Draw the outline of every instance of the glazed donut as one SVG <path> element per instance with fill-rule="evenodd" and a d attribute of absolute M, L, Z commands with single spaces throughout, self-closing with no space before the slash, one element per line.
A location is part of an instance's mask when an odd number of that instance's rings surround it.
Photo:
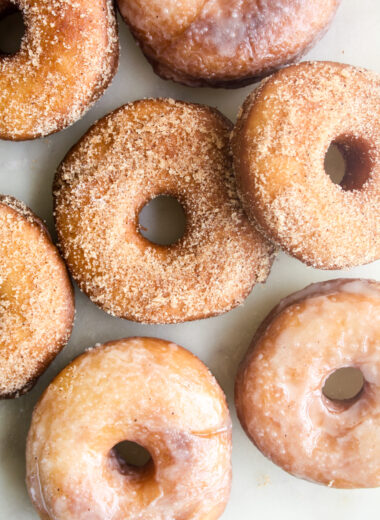
<path fill-rule="evenodd" d="M 27 442 L 27 485 L 30 497 L 41 518 L 51 520 L 134 520 L 138 518 L 150 520 L 215 520 L 222 514 L 228 499 L 231 480 L 231 424 L 227 406 L 223 392 L 205 365 L 188 351 L 172 343 L 154 338 L 131 338 L 108 343 L 86 352 L 65 368 L 49 386 L 34 410 Z M 124 439 L 138 443 L 150 453 L 152 460 L 139 470 L 117 457 L 114 447 Z"/>
<path fill-rule="evenodd" d="M 368 263 L 380 258 L 380 76 L 366 70 L 338 63 L 308 62 L 286 68 L 267 79 L 245 102 L 232 138 L 235 170 L 240 198 L 248 215 L 269 238 L 289 253 L 309 265 L 323 269 L 341 269 Z M 338 146 L 346 160 L 346 173 L 341 185 L 334 184 L 324 170 L 324 158 L 331 142 Z"/>
<path fill-rule="evenodd" d="M 74 316 L 74 299 L 73 290 L 65 266 L 44 225 L 23 203 L 9 196 L 0 196 L 0 399 L 15 397 L 25 393 L 32 387 L 39 376 L 67 342 L 71 332 Z"/>
<path fill-rule="evenodd" d="M 100 307 L 116 316 L 147 323 L 171 323 L 203 318 L 225 312 L 242 302 L 256 282 L 265 280 L 270 270 L 272 248 L 250 225 L 242 210 L 236 194 L 229 147 L 230 122 L 218 112 L 208 107 L 161 99 L 150 99 L 129 104 L 115 111 L 94 125 L 63 161 L 57 174 L 54 189 L 56 226 L 61 250 L 72 274 L 82 290 Z M 185 234 L 178 242 L 168 246 L 154 244 L 140 234 L 138 220 L 139 211 L 149 201 L 160 195 L 171 195 L 181 203 L 187 218 Z"/>
<path fill-rule="evenodd" d="M 356 279 L 339 279 L 332 281 L 314 284 L 282 301 L 269 315 L 259 329 L 240 367 L 236 383 L 236 405 L 240 421 L 247 434 L 264 455 L 293 475 L 332 487 L 345 488 L 360 488 L 380 486 L 380 448 L 377 439 L 380 422 L 380 282 Z M 341 367 L 355 367 L 361 370 L 365 382 L 363 389 L 356 397 L 346 401 L 332 401 L 321 392 L 329 375 Z"/>
<path fill-rule="evenodd" d="M 33 139 L 59 131 L 77 121 L 91 105 L 101 96 L 116 72 L 118 61 L 118 43 L 116 22 L 112 0 L 26 0 L 0 0 L 0 17 L 5 15 L 11 6 L 22 12 L 26 29 L 19 52 L 14 55 L 0 55 L 0 139 L 17 140 Z"/>
<path fill-rule="evenodd" d="M 148 0 L 117 0 L 120 12 L 156 73 L 165 79 L 169 79 L 192 86 L 240 87 L 268 74 L 277 68 L 301 57 L 319 38 L 329 24 L 341 0 L 179 0 Z"/>

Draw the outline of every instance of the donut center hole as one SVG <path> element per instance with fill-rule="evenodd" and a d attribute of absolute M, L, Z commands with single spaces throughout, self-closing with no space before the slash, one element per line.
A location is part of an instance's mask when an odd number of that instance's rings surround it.
<path fill-rule="evenodd" d="M 322 390 L 323 395 L 329 400 L 338 404 L 343 403 L 351 402 L 359 397 L 364 387 L 364 378 L 360 369 L 353 367 L 343 367 L 334 371 L 327 377 Z"/>
<path fill-rule="evenodd" d="M 11 8 L 3 13 L 0 12 L 0 54 L 10 55 L 14 55 L 20 50 L 22 42 L 26 29 L 22 12 L 13 8 Z"/>
<path fill-rule="evenodd" d="M 139 472 L 144 471 L 152 462 L 152 458 L 149 452 L 144 447 L 137 443 L 130 441 L 123 441 L 113 447 L 112 451 L 117 460 L 122 473 Z"/>
<path fill-rule="evenodd" d="M 338 184 L 340 185 L 344 177 L 346 169 L 346 162 L 344 158 L 337 145 L 332 143 L 329 147 L 327 152 L 325 156 L 324 165 L 325 170 L 327 174 L 331 179 L 334 184 Z"/>
<path fill-rule="evenodd" d="M 140 234 L 152 243 L 164 246 L 172 245 L 180 240 L 184 235 L 186 227 L 186 217 L 184 209 L 178 200 L 174 197 L 166 195 L 160 195 L 149 201 L 142 209 L 139 214 L 138 221 Z"/>
<path fill-rule="evenodd" d="M 373 165 L 370 146 L 365 140 L 352 136 L 340 136 L 331 143 L 326 153 L 324 161 L 324 168 L 326 173 L 330 178 L 333 183 L 340 185 L 343 190 L 347 191 L 360 190 L 370 177 Z"/>

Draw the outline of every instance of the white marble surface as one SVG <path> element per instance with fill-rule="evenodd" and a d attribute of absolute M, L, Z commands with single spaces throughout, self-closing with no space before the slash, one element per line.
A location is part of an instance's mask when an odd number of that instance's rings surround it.
<path fill-rule="evenodd" d="M 171 326 L 144 326 L 110 317 L 97 308 L 82 294 L 76 293 L 77 317 L 73 334 L 69 344 L 52 364 L 31 393 L 17 400 L 0 402 L 0 520 L 32 520 L 38 518 L 29 501 L 24 483 L 24 446 L 32 409 L 42 391 L 53 377 L 74 357 L 97 342 L 135 335 L 157 336 L 175 341 L 197 354 L 211 369 L 226 392 L 234 421 L 233 484 L 231 499 L 222 520 L 249 519 L 253 518 L 295 520 L 343 519 L 355 520 L 366 516 L 370 519 L 378 517 L 380 490 L 361 490 L 349 491 L 333 490 L 299 480 L 287 474 L 263 457 L 247 439 L 235 417 L 233 402 L 233 384 L 237 365 L 246 349 L 259 322 L 280 298 L 312 282 L 343 276 L 380 278 L 380 262 L 344 272 L 324 272 L 309 268 L 281 253 L 275 262 L 267 284 L 255 288 L 243 306 L 223 316 L 203 321 Z M 121 56 L 119 71 L 112 85 L 94 108 L 79 122 L 69 129 L 46 139 L 24 143 L 0 142 L 0 192 L 13 195 L 23 200 L 52 227 L 52 208 L 51 187 L 54 171 L 68 149 L 80 137 L 93 121 L 126 102 L 145 96 L 169 96 L 190 101 L 207 103 L 216 106 L 230 118 L 234 118 L 240 104 L 252 87 L 232 91 L 205 89 L 191 89 L 161 80 L 155 76 L 131 38 L 125 25 L 120 22 Z M 342 0 L 342 4 L 329 32 L 308 55 L 308 59 L 333 60 L 367 67 L 380 72 L 380 0 Z"/>

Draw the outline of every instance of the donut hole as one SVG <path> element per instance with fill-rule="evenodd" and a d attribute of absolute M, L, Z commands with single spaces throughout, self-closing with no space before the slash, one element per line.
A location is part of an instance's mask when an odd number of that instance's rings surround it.
<path fill-rule="evenodd" d="M 325 170 L 327 174 L 331 180 L 334 184 L 341 184 L 345 175 L 346 167 L 346 162 L 344 157 L 339 148 L 335 143 L 331 143 L 329 147 L 325 156 L 324 165 Z"/>
<path fill-rule="evenodd" d="M 354 403 L 360 396 L 363 390 L 365 381 L 362 372 L 357 367 L 343 367 L 336 370 L 329 375 L 325 381 L 322 392 L 326 399 L 332 403 L 338 405 L 345 407 Z"/>
<path fill-rule="evenodd" d="M 131 441 L 123 441 L 114 446 L 111 451 L 118 463 L 120 472 L 124 474 L 139 473 L 143 473 L 152 466 L 153 462 L 149 451 L 139 444 Z"/>
<path fill-rule="evenodd" d="M 340 185 L 343 190 L 347 191 L 360 190 L 369 179 L 371 175 L 372 167 L 373 166 L 370 152 L 371 148 L 365 140 L 357 137 L 344 135 L 337 138 L 330 145 L 325 156 L 324 163 L 325 171 L 333 183 Z"/>
<path fill-rule="evenodd" d="M 149 241 L 155 244 L 165 246 L 172 245 L 180 240 L 184 235 L 186 227 L 186 216 L 183 207 L 176 198 L 168 195 L 160 195 L 150 200 L 141 210 L 138 217 L 139 229 L 140 234 Z"/>
<path fill-rule="evenodd" d="M 26 28 L 23 15 L 21 11 L 13 8 L 0 13 L 0 55 L 14 55 L 20 50 L 23 38 L 26 31 Z"/>

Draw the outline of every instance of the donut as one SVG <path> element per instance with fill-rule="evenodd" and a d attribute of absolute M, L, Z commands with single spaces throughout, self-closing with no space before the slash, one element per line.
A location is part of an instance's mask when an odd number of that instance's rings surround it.
<path fill-rule="evenodd" d="M 372 262 L 380 257 L 380 76 L 370 71 L 338 63 L 320 62 L 306 62 L 283 69 L 264 81 L 248 98 L 242 108 L 232 140 L 235 170 L 239 194 L 249 218 L 256 223 L 264 234 L 287 252 L 310 266 L 322 269 L 342 269 Z M 325 171 L 324 159 L 330 144 L 335 144 L 343 154 L 346 164 L 346 172 L 341 184 L 334 184 Z"/>
<path fill-rule="evenodd" d="M 73 289 L 65 265 L 42 222 L 24 204 L 10 196 L 0 196 L 0 399 L 16 397 L 29 391 L 40 375 L 67 342 L 71 332 L 74 316 L 74 300 Z"/>
<path fill-rule="evenodd" d="M 238 372 L 235 390 L 236 407 L 241 424 L 249 437 L 262 453 L 282 468 L 295 476 L 336 488 L 366 488 L 380 486 L 380 447 L 377 441 L 380 424 L 380 282 L 361 279 L 338 279 L 332 281 L 317 283 L 284 299 L 268 316 L 258 330 Z M 330 375 L 341 367 L 354 367 L 360 370 L 364 378 L 364 386 L 359 394 L 349 400 L 332 400 L 323 393 L 325 382 Z"/>
<path fill-rule="evenodd" d="M 130 338 L 107 343 L 86 352 L 64 369 L 48 387 L 34 410 L 26 448 L 27 474 L 27 485 L 30 497 L 41 519 L 52 520 L 134 520 L 138 518 L 150 520 L 215 520 L 222 514 L 228 499 L 231 480 L 231 423 L 223 391 L 203 363 L 188 351 L 172 343 L 154 338 Z M 144 447 L 151 454 L 151 461 L 141 468 L 130 465 L 117 456 L 114 447 L 126 439 Z"/>
<path fill-rule="evenodd" d="M 65 158 L 56 175 L 54 190 L 55 219 L 60 248 L 71 273 L 81 289 L 101 308 L 115 316 L 146 323 L 172 323 L 203 318 L 225 312 L 243 302 L 254 284 L 266 280 L 272 261 L 272 248 L 250 224 L 237 198 L 229 148 L 230 123 L 217 111 L 205 106 L 189 104 L 166 99 L 149 99 L 135 102 L 122 107 L 95 124 Z M 160 195 L 174 196 L 180 203 L 186 215 L 186 229 L 182 238 L 169 246 L 156 245 L 140 234 L 138 215 L 146 203 Z"/>
<path fill-rule="evenodd" d="M 163 78 L 173 80 L 189 86 L 240 87 L 268 74 L 279 67 L 300 58 L 318 40 L 329 24 L 341 0 L 207 0 L 168 0 L 164 2 L 160 0 L 117 0 L 120 12 L 156 73 Z"/>
<path fill-rule="evenodd" d="M 80 119 L 84 113 L 104 92 L 116 72 L 118 61 L 118 42 L 116 20 L 112 0 L 99 0 L 93 1 L 79 0 L 0 0 L 0 17 L 4 16 L 11 7 L 22 12 L 26 29 L 19 52 L 13 55 L 0 55 L 0 139 L 15 140 L 24 140 L 37 138 L 59 131 Z"/>

